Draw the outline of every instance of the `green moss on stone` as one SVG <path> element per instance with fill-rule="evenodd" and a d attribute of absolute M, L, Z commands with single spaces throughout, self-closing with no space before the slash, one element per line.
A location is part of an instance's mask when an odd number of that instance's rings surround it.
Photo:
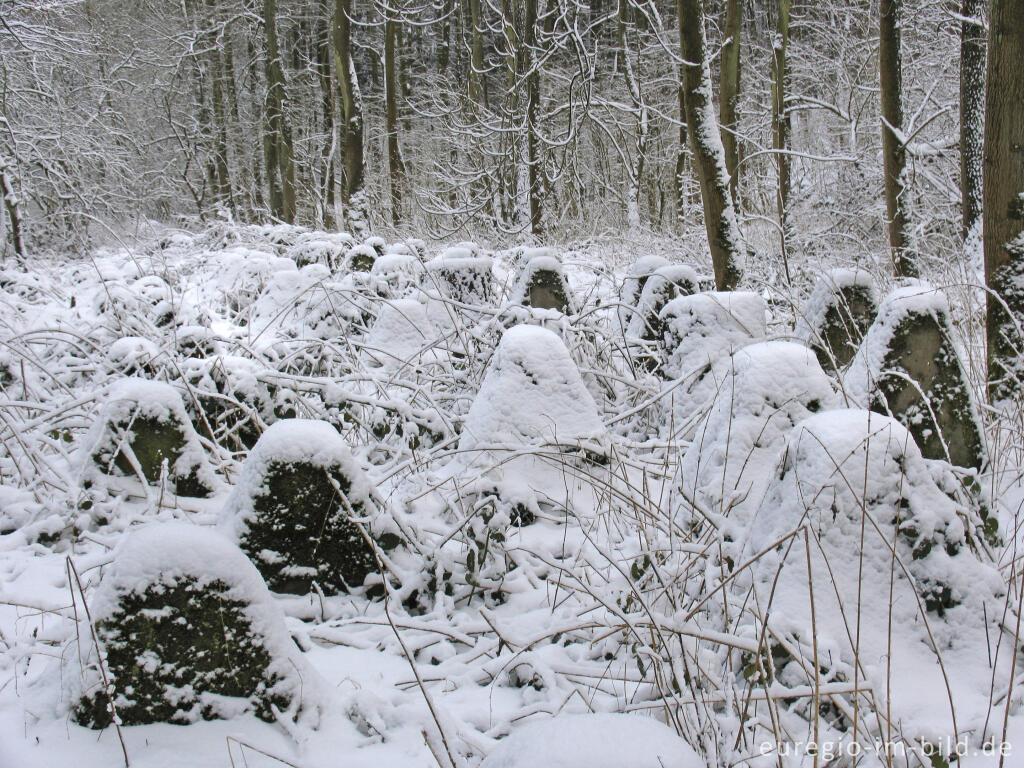
<path fill-rule="evenodd" d="M 161 722 L 186 724 L 200 717 L 211 719 L 218 716 L 206 694 L 249 699 L 256 715 L 265 720 L 273 722 L 272 704 L 284 710 L 289 703 L 269 695 L 276 681 L 268 673 L 271 659 L 260 638 L 253 630 L 245 614 L 245 604 L 227 597 L 228 586 L 219 580 L 201 586 L 191 577 L 169 584 L 151 584 L 143 591 L 126 594 L 113 614 L 97 623 L 96 632 L 105 653 L 106 670 L 112 686 L 114 706 L 122 724 L 129 725 Z M 81 697 L 73 713 L 75 721 L 90 728 L 104 728 L 112 722 L 108 694 L 102 690 L 94 690 Z"/>
<path fill-rule="evenodd" d="M 907 315 L 894 331 L 877 383 L 877 392 L 871 407 L 874 411 L 891 414 L 908 428 L 926 459 L 947 459 L 957 466 L 980 468 L 984 460 L 984 451 L 980 427 L 976 422 L 969 390 L 952 342 L 942 326 L 931 313 L 912 313 Z"/>
<path fill-rule="evenodd" d="M 254 512 L 240 543 L 241 547 L 252 559 L 273 591 L 307 595 L 314 580 L 324 592 L 346 591 L 350 587 L 361 587 L 367 575 L 377 570 L 373 551 L 349 516 L 342 494 L 347 498 L 350 486 L 348 479 L 338 471 L 332 471 L 304 462 L 291 463 L 271 462 L 259 492 L 254 499 Z M 361 504 L 351 502 L 355 516 L 366 514 Z"/>
<path fill-rule="evenodd" d="M 538 269 L 530 277 L 524 293 L 523 304 L 539 309 L 553 309 L 567 315 L 570 310 L 570 304 L 561 275 L 550 269 Z"/>
<path fill-rule="evenodd" d="M 121 437 L 126 440 L 148 484 L 156 484 L 160 480 L 162 463 L 166 458 L 177 495 L 204 497 L 209 495 L 210 489 L 198 479 L 195 470 L 185 476 L 174 476 L 173 469 L 187 443 L 184 425 L 172 420 L 160 421 L 154 418 L 136 415 L 128 424 L 112 424 L 115 451 L 113 456 L 102 452 L 93 458 L 102 471 L 108 471 L 112 464 L 124 475 L 135 476 L 136 472 L 126 453 L 120 449 Z"/>
<path fill-rule="evenodd" d="M 832 301 L 828 306 L 820 328 L 816 329 L 821 341 L 813 346 L 820 364 L 826 371 L 845 367 L 851 362 L 877 312 L 877 307 L 872 291 L 869 287 L 860 285 L 848 285 L 841 288 L 833 294 Z"/>

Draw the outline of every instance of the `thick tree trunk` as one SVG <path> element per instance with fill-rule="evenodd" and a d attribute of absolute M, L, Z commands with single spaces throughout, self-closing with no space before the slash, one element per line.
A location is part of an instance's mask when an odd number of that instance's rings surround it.
<path fill-rule="evenodd" d="M 276 0 L 264 0 L 263 15 L 265 38 L 265 74 L 267 82 L 267 93 L 265 105 L 266 135 L 265 142 L 268 180 L 276 176 L 277 187 L 271 182 L 271 206 L 273 215 L 289 224 L 294 223 L 296 208 L 294 162 L 290 127 L 285 114 L 286 92 L 283 68 L 280 56 L 276 26 Z"/>
<path fill-rule="evenodd" d="M 361 96 L 351 52 L 350 0 L 335 0 L 333 29 L 335 70 L 339 88 L 342 111 L 342 144 L 344 148 L 344 170 L 343 199 L 350 222 L 355 228 L 364 228 L 366 224 L 365 201 L 362 194 L 364 179 L 363 120 Z"/>
<path fill-rule="evenodd" d="M 989 395 L 993 399 L 1000 399 L 1024 392 L 1024 339 L 1020 333 L 1024 317 L 1024 93 L 1020 90 L 1024 79 L 1024 4 L 1018 0 L 993 0 L 990 6 L 986 105 L 985 114 L 983 228 L 986 281 L 989 289 L 987 300 L 988 366 Z"/>
<path fill-rule="evenodd" d="M 736 133 L 738 126 L 737 110 L 741 79 L 740 55 L 741 51 L 741 33 L 743 17 L 743 0 L 727 0 L 725 27 L 723 31 L 725 39 L 721 53 L 720 84 L 720 119 L 722 139 L 727 169 L 729 174 L 729 185 L 734 205 L 737 205 L 738 167 L 738 144 Z"/>
<path fill-rule="evenodd" d="M 777 202 L 782 258 L 787 280 L 791 279 L 789 267 L 789 254 L 792 230 L 789 207 L 791 187 L 791 161 L 788 153 L 791 124 L 789 112 L 786 107 L 787 83 L 786 57 L 788 45 L 791 0 L 778 0 L 778 15 L 776 32 L 773 43 L 772 125 L 773 129 L 773 143 L 778 173 Z"/>
<path fill-rule="evenodd" d="M 396 226 L 401 222 L 401 212 L 402 188 L 404 181 L 404 168 L 400 153 L 398 137 L 398 102 L 399 98 L 397 65 L 395 47 L 398 22 L 389 15 L 385 22 L 385 49 L 384 53 L 385 71 L 386 106 L 385 110 L 392 221 Z"/>
<path fill-rule="evenodd" d="M 902 67 L 901 34 L 903 0 L 880 0 L 879 74 L 882 115 L 882 140 L 886 204 L 891 255 L 895 276 L 918 276 L 918 268 L 909 249 L 909 191 L 905 174 L 906 156 L 903 133 Z"/>
<path fill-rule="evenodd" d="M 710 67 L 706 47 L 703 0 L 678 0 L 677 7 L 683 68 L 684 103 L 693 162 L 700 184 L 707 233 L 718 290 L 731 290 L 738 284 L 741 274 L 741 236 L 728 185 L 728 172 L 712 99 Z"/>
<path fill-rule="evenodd" d="M 983 10 L 987 0 L 961 0 L 960 115 L 961 192 L 962 198 L 962 237 L 965 242 L 972 237 L 981 238 L 980 226 L 982 212 L 983 182 L 985 73 L 985 31 L 983 23 Z"/>

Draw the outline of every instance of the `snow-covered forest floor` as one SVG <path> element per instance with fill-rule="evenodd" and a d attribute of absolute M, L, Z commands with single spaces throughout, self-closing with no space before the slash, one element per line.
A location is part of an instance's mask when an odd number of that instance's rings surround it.
<path fill-rule="evenodd" d="M 648 266 L 644 293 L 630 274 L 638 258 L 657 253 L 676 264 L 692 260 L 666 241 L 641 246 L 599 241 L 546 251 L 429 246 L 278 228 L 216 226 L 200 233 L 165 232 L 141 244 L 0 272 L 0 766 L 158 766 L 475 766 L 516 728 L 559 713 L 626 712 L 668 723 L 710 766 L 848 765 L 856 743 L 859 765 L 943 765 L 924 755 L 937 746 L 944 760 L 965 742 L 961 765 L 998 765 L 998 747 L 1024 752 L 1019 626 L 1020 586 L 1006 580 L 1016 558 L 1024 429 L 1017 418 L 981 407 L 980 294 L 969 274 L 932 275 L 946 299 L 920 284 L 888 297 L 858 356 L 838 375 L 823 369 L 812 351 L 814 273 L 800 272 L 793 288 L 749 265 L 759 290 L 729 297 L 709 292 L 708 270 Z M 113 661 L 97 636 L 126 593 L 140 592 L 172 571 L 226 582 L 269 655 L 286 697 L 269 711 L 246 697 L 205 699 L 177 689 L 178 722 L 87 728 L 77 704 L 100 689 Z M 331 589 L 317 573 L 312 593 L 271 596 L 235 545 L 244 539 L 266 464 L 318 453 L 342 466 L 350 505 L 385 575 Z M 865 410 L 899 320 L 910 312 L 946 317 L 969 387 L 985 435 L 980 473 L 925 457 L 899 422 Z M 130 408 L 186 415 L 187 446 L 153 478 L 138 461 L 112 461 L 133 435 L 115 423 Z M 567 313 L 528 306 L 538 272 L 550 298 L 568 280 Z M 674 301 L 647 343 L 643 307 L 691 291 L 704 294 Z M 200 492 L 174 492 L 185 463 Z M 869 286 L 866 273 L 846 272 L 834 279 Z M 133 697 L 114 681 L 111 698 L 122 706 Z M 261 550 L 250 559 L 272 569 L 277 555 Z"/>

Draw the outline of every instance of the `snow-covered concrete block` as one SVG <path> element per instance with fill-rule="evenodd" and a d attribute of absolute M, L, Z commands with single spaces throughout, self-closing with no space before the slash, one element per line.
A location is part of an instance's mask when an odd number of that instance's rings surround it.
<path fill-rule="evenodd" d="M 510 297 L 511 303 L 544 310 L 555 310 L 564 314 L 572 314 L 575 310 L 575 304 L 572 292 L 559 261 L 551 255 L 538 255 L 525 262 Z"/>
<path fill-rule="evenodd" d="M 244 462 L 241 475 L 222 515 L 223 528 L 235 538 L 274 591 L 301 594 L 311 592 L 314 580 L 325 593 L 362 587 L 366 577 L 378 570 L 373 550 L 363 533 L 378 514 L 378 503 L 371 482 L 340 435 L 328 422 L 300 419 L 285 419 L 270 426 L 262 435 Z"/>
<path fill-rule="evenodd" d="M 953 339 L 948 301 L 943 293 L 923 283 L 893 290 L 882 302 L 877 316 L 843 379 L 844 388 L 853 401 L 878 412 L 891 414 L 907 427 L 926 458 L 947 460 L 960 467 L 980 468 L 986 460 L 986 451 L 974 396 Z"/>
<path fill-rule="evenodd" d="M 134 476 L 141 476 L 151 485 L 159 482 L 166 461 L 168 478 L 177 494 L 188 496 L 207 496 L 214 486 L 213 474 L 197 436 L 187 415 L 181 395 L 169 384 L 137 378 L 127 378 L 115 383 L 108 395 L 102 409 L 84 440 L 84 478 L 90 483 L 97 479 L 97 474 Z"/>
<path fill-rule="evenodd" d="M 92 728 L 104 728 L 116 718 L 122 726 L 161 722 L 187 724 L 203 719 L 232 718 L 248 711 L 271 723 L 277 719 L 273 709 L 310 718 L 314 713 L 319 679 L 298 652 L 285 627 L 284 618 L 256 569 L 239 549 L 211 529 L 184 523 L 151 524 L 125 535 L 90 602 L 93 626 L 103 657 L 98 660 L 94 643 L 81 644 L 86 651 L 81 675 L 66 674 L 75 721 Z"/>
<path fill-rule="evenodd" d="M 853 269 L 833 269 L 821 276 L 797 318 L 794 335 L 814 350 L 823 368 L 828 371 L 841 370 L 851 362 L 877 313 L 878 297 L 875 283 L 869 272 Z"/>

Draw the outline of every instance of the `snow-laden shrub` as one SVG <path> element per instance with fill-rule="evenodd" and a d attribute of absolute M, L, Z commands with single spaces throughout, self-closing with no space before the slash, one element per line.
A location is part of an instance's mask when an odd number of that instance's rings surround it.
<path fill-rule="evenodd" d="M 516 728 L 492 750 L 481 764 L 481 768 L 623 768 L 706 768 L 706 764 L 687 743 L 665 724 L 641 715 L 601 713 L 575 715 L 565 714 L 530 721 Z"/>
<path fill-rule="evenodd" d="M 663 257 L 655 255 L 649 255 L 638 258 L 623 281 L 619 298 L 619 305 L 617 311 L 618 326 L 614 329 L 616 333 L 625 333 L 629 327 L 639 298 L 648 279 L 656 270 L 669 264 L 668 260 Z"/>
<path fill-rule="evenodd" d="M 438 331 L 429 317 L 425 305 L 413 299 L 397 299 L 383 302 L 363 345 L 363 356 L 371 367 L 380 368 L 403 376 L 408 375 L 424 364 L 437 361 L 438 356 L 434 345 L 438 339 Z"/>
<path fill-rule="evenodd" d="M 696 503 L 698 515 L 689 522 L 698 528 L 704 522 L 700 513 L 712 515 L 716 525 L 727 527 L 734 537 L 737 526 L 742 527 L 757 505 L 774 469 L 778 452 L 794 425 L 815 413 L 835 407 L 837 398 L 830 380 L 822 370 L 813 352 L 803 345 L 782 341 L 767 341 L 746 346 L 735 353 L 727 366 L 723 365 L 721 386 L 708 413 L 699 426 L 680 464 L 679 490 L 682 497 Z"/>
<path fill-rule="evenodd" d="M 882 302 L 878 314 L 843 380 L 844 389 L 854 402 L 879 412 L 892 415 L 908 428 L 926 458 L 947 460 L 960 467 L 980 468 L 987 458 L 974 397 L 953 339 L 948 301 L 940 291 L 921 283 L 892 291 Z"/>
<path fill-rule="evenodd" d="M 256 569 L 238 548 L 212 530 L 184 523 L 150 524 L 125 535 L 89 604 L 94 627 L 103 654 L 99 661 L 92 643 L 81 643 L 87 650 L 81 675 L 68 675 L 74 720 L 92 728 L 107 727 L 115 715 L 122 726 L 160 722 L 187 724 L 203 719 L 230 718 L 248 711 L 269 722 L 285 716 L 316 726 L 319 678 L 300 656 L 285 627 L 284 618 Z M 90 628 L 81 629 L 82 638 L 90 637 Z"/>
<path fill-rule="evenodd" d="M 228 309 L 237 325 L 248 324 L 251 307 L 262 294 L 272 276 L 283 271 L 298 272 L 294 261 L 260 250 L 238 246 L 208 254 L 207 259 L 210 266 L 210 274 L 214 276 L 213 289 L 223 296 Z"/>
<path fill-rule="evenodd" d="M 823 368 L 828 371 L 837 371 L 846 367 L 853 359 L 868 329 L 874 320 L 878 309 L 878 295 L 874 280 L 867 271 L 854 269 L 835 269 L 827 272 L 819 278 L 796 320 L 794 335 L 814 350 Z"/>
<path fill-rule="evenodd" d="M 126 376 L 153 376 L 157 370 L 157 361 L 160 356 L 160 350 L 154 342 L 143 337 L 129 336 L 116 340 L 107 351 L 107 359 L 112 369 Z M 2 384 L 2 374 L 0 374 L 0 384 Z"/>
<path fill-rule="evenodd" d="M 360 323 L 368 313 L 368 294 L 361 278 L 369 275 L 348 275 L 340 280 L 333 280 L 328 270 L 321 265 L 311 265 L 297 271 L 284 270 L 276 272 L 268 278 L 264 289 L 250 309 L 249 327 L 263 339 L 272 340 L 275 335 L 289 338 L 330 340 L 337 338 L 349 329 L 353 323 Z"/>
<path fill-rule="evenodd" d="M 217 334 L 207 327 L 201 326 L 183 326 L 176 329 L 174 333 L 177 351 L 179 355 L 185 358 L 209 358 L 217 355 L 220 351 Z"/>
<path fill-rule="evenodd" d="M 701 293 L 674 299 L 663 307 L 660 317 L 663 332 L 660 342 L 664 374 L 668 379 L 688 376 L 709 370 L 713 362 L 766 335 L 766 307 L 762 296 L 752 292 L 731 291 Z"/>
<path fill-rule="evenodd" d="M 357 463 L 345 441 L 329 423 L 303 419 L 286 419 L 269 426 L 249 453 L 237 483 L 223 513 L 223 525 L 252 559 L 273 591 L 306 594 L 312 590 L 313 581 L 327 593 L 361 587 L 368 575 L 378 570 L 373 550 L 360 530 L 361 525 L 368 534 L 379 516 L 378 501 L 369 478 Z"/>
<path fill-rule="evenodd" d="M 141 476 L 149 485 L 160 482 L 164 461 L 167 465 L 167 477 L 177 494 L 187 496 L 207 496 L 214 486 L 214 478 L 201 445 L 186 412 L 181 395 L 169 384 L 137 378 L 126 378 L 117 382 L 106 396 L 102 409 L 84 439 L 81 455 L 84 480 L 89 483 L 96 481 L 99 475 Z"/>
<path fill-rule="evenodd" d="M 811 416 L 790 432 L 775 476 L 749 528 L 746 557 L 766 552 L 753 566 L 752 593 L 743 597 L 748 615 L 747 636 L 767 639 L 761 659 L 747 657 L 746 678 L 789 687 L 807 685 L 809 659 L 820 661 L 822 681 L 860 681 L 863 707 L 874 706 L 883 722 L 899 722 L 903 738 L 933 741 L 950 735 L 950 700 L 955 701 L 962 729 L 979 728 L 989 709 L 989 683 L 1005 678 L 1010 658 L 996 658 L 999 668 L 993 673 L 988 647 L 999 636 L 1005 586 L 983 544 L 982 519 L 940 491 L 911 434 L 895 419 L 868 411 L 844 409 Z M 838 731 L 850 730 L 851 705 L 829 717 Z M 863 713 L 869 729 L 877 722 L 875 714 Z M 806 717 L 815 718 L 806 698 L 802 703 Z"/>
<path fill-rule="evenodd" d="M 465 419 L 459 445 L 460 450 L 486 449 L 490 446 L 513 448 L 532 445 L 560 446 L 567 449 L 582 448 L 603 454 L 607 445 L 607 435 L 593 398 L 587 390 L 578 370 L 562 340 L 550 330 L 521 324 L 505 331 L 488 367 L 482 384 Z"/>
<path fill-rule="evenodd" d="M 303 237 L 287 250 L 286 257 L 294 261 L 299 268 L 314 264 L 320 264 L 333 271 L 338 269 L 343 263 L 345 255 L 350 247 L 343 242 L 327 239 L 308 239 Z"/>
<path fill-rule="evenodd" d="M 576 309 L 573 295 L 560 263 L 555 257 L 546 255 L 538 255 L 525 262 L 518 279 L 512 290 L 510 298 L 511 303 L 544 310 L 555 310 L 564 314 L 572 314 Z"/>
<path fill-rule="evenodd" d="M 255 444 L 263 430 L 263 425 L 275 422 L 275 388 L 257 378 L 266 368 L 252 359 L 233 356 L 218 356 L 211 358 L 186 360 L 181 367 L 182 376 L 188 382 L 191 396 L 185 399 L 186 408 L 197 431 L 202 434 L 212 429 L 215 441 L 233 451 L 247 450 Z"/>
<path fill-rule="evenodd" d="M 651 274 L 644 284 L 627 329 L 627 339 L 654 342 L 663 336 L 663 324 L 660 318 L 660 313 L 667 303 L 679 297 L 695 294 L 699 290 L 697 273 L 690 267 L 685 265 L 667 265 L 658 268 Z"/>

